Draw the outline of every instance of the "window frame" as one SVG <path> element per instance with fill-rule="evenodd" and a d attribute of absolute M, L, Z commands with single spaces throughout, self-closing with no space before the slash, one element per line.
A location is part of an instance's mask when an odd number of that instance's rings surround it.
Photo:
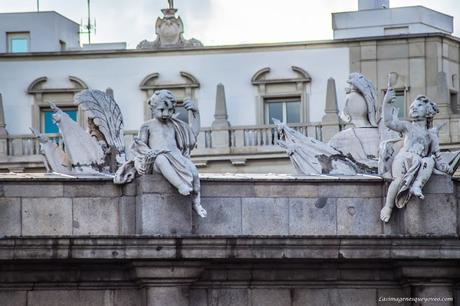
<path fill-rule="evenodd" d="M 297 123 L 301 123 L 303 122 L 302 117 L 302 100 L 300 95 L 298 96 L 276 97 L 275 98 L 265 97 L 263 102 L 264 104 L 263 109 L 264 107 L 264 124 L 266 125 L 270 125 L 269 106 L 270 103 L 282 103 L 283 107 L 282 106 L 283 117 L 281 121 L 285 123 L 287 122 L 287 104 L 290 103 L 295 102 L 299 103 L 299 122 L 295 122 Z"/>
<path fill-rule="evenodd" d="M 8 32 L 6 33 L 7 47 L 7 52 L 10 53 L 26 53 L 30 52 L 31 48 L 31 41 L 30 32 L 26 31 L 24 32 Z M 14 52 L 12 49 L 13 45 L 12 40 L 16 38 L 24 38 L 27 42 L 27 51 Z"/>
<path fill-rule="evenodd" d="M 45 118 L 45 112 L 49 112 L 53 110 L 48 106 L 40 106 L 39 109 L 39 129 L 41 133 L 50 134 L 55 134 L 53 133 L 46 133 Z M 80 122 L 79 106 L 64 105 L 62 106 L 56 105 L 64 112 L 71 110 L 76 112 L 76 122 Z"/>

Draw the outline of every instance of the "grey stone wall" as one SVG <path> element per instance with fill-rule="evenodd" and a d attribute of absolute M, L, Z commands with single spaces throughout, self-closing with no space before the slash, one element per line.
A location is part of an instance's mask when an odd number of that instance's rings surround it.
<path fill-rule="evenodd" d="M 382 207 L 388 183 L 378 178 L 358 177 L 345 179 L 323 178 L 275 178 L 257 179 L 229 177 L 207 178 L 202 181 L 202 204 L 208 211 L 208 218 L 202 219 L 192 212 L 190 198 L 179 195 L 173 187 L 160 176 L 143 176 L 133 183 L 123 186 L 113 185 L 110 181 L 98 179 L 60 180 L 44 179 L 0 180 L 0 236 L 56 236 L 157 234 L 208 235 L 332 235 L 347 236 L 362 235 L 366 236 L 383 235 L 419 235 L 458 236 L 459 230 L 457 198 L 458 184 L 443 176 L 433 176 L 425 189 L 426 200 L 413 199 L 405 209 L 396 209 L 390 223 L 384 224 L 379 221 L 379 212 Z"/>
<path fill-rule="evenodd" d="M 384 302 L 384 298 L 419 298 L 444 298 L 444 302 L 424 301 L 422 305 L 454 305 L 460 288 L 460 254 L 458 198 L 460 183 L 441 176 L 434 176 L 425 188 L 426 200 L 412 200 L 405 209 L 396 210 L 390 223 L 385 225 L 378 220 L 388 183 L 378 178 L 363 177 L 345 178 L 316 177 L 290 178 L 263 176 L 257 178 L 220 175 L 202 178 L 202 200 L 209 217 L 201 220 L 192 212 L 190 198 L 181 196 L 160 176 L 145 176 L 126 186 L 116 186 L 106 179 L 47 177 L 4 177 L 0 182 L 0 305 L 184 305 L 203 306 L 226 305 L 412 305 L 410 301 Z"/>

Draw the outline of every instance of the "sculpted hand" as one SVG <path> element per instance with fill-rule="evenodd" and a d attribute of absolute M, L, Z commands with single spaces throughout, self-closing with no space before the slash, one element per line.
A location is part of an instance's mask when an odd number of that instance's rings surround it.
<path fill-rule="evenodd" d="M 186 110 L 194 112 L 198 112 L 199 111 L 197 105 L 188 97 L 186 97 L 183 102 L 183 105 Z"/>
<path fill-rule="evenodd" d="M 393 88 L 388 88 L 386 94 L 385 94 L 383 102 L 386 103 L 390 104 L 394 103 L 396 96 L 395 97 L 395 92 Z"/>

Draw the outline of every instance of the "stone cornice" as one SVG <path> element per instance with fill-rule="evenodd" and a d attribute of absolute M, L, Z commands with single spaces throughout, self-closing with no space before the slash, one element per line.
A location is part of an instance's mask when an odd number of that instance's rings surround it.
<path fill-rule="evenodd" d="M 460 258 L 460 240 L 453 237 L 433 237 L 429 238 L 392 236 L 358 237 L 322 236 L 313 237 L 291 236 L 223 236 L 219 237 L 201 236 L 150 236 L 101 237 L 52 237 L 40 238 L 28 237 L 20 238 L 8 237 L 0 240 L 0 260 L 83 260 L 87 259 L 96 260 L 219 260 L 223 259 L 242 260 L 273 260 L 288 259 L 355 260 L 359 259 L 384 260 L 452 260 Z"/>

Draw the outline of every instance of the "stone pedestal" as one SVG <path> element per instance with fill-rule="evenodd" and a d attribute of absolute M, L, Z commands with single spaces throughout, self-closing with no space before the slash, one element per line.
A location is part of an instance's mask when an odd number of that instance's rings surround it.
<path fill-rule="evenodd" d="M 457 235 L 457 203 L 453 183 L 450 177 L 443 175 L 433 175 L 423 189 L 425 199 L 423 200 L 413 197 L 406 206 L 406 207 L 399 211 L 394 211 L 401 214 L 400 222 L 401 230 L 401 234 L 406 235 L 435 235 L 439 236 L 450 235 Z"/>
<path fill-rule="evenodd" d="M 155 174 L 151 175 L 145 175 L 136 179 L 137 188 L 136 207 L 136 234 L 151 235 L 161 234 L 165 235 L 178 234 L 191 234 L 192 228 L 192 201 L 190 196 L 182 196 L 161 174 Z"/>
<path fill-rule="evenodd" d="M 133 276 L 138 284 L 144 289 L 144 306 L 190 306 L 189 289 L 191 283 L 197 280 L 203 270 L 201 263 L 197 262 L 137 262 L 133 264 Z"/>

